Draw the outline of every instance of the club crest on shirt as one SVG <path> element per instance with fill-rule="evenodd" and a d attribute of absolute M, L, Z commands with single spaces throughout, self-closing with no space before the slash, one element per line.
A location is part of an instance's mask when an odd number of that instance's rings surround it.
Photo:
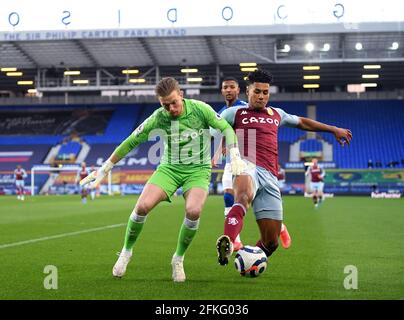
<path fill-rule="evenodd" d="M 270 116 L 273 116 L 274 114 L 273 110 L 269 107 L 268 106 L 267 111 Z"/>
<path fill-rule="evenodd" d="M 139 125 L 137 129 L 136 129 L 134 134 L 136 135 L 134 136 L 138 136 L 141 132 L 142 133 L 144 126 L 144 121 L 143 123 Z"/>

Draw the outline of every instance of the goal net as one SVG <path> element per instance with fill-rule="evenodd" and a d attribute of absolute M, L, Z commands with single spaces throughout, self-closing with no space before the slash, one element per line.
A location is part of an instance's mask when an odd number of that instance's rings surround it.
<path fill-rule="evenodd" d="M 62 195 L 63 194 L 75 194 L 79 193 L 79 186 L 77 180 L 77 174 L 81 167 L 77 165 L 65 165 L 58 167 L 52 167 L 48 165 L 39 165 L 31 167 L 31 195 L 43 194 L 47 195 L 54 194 Z M 111 170 L 101 183 L 98 191 L 102 194 L 112 195 L 112 177 Z M 97 167 L 91 169 L 97 170 L 99 168 Z"/>

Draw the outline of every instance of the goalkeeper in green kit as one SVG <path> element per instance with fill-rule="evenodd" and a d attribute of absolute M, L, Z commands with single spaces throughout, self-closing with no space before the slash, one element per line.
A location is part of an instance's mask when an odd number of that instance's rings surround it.
<path fill-rule="evenodd" d="M 185 200 L 185 217 L 179 232 L 176 250 L 172 258 L 172 277 L 175 282 L 183 282 L 186 278 L 183 265 L 184 255 L 197 231 L 201 212 L 208 194 L 211 170 L 211 136 L 209 131 L 210 127 L 220 130 L 226 137 L 227 148 L 229 152 L 233 175 L 239 175 L 246 166 L 241 159 L 237 145 L 237 138 L 231 126 L 223 119 L 208 105 L 203 102 L 184 98 L 178 83 L 174 78 L 168 77 L 161 80 L 155 88 L 155 92 L 162 107 L 158 109 L 137 128 L 129 137 L 118 146 L 109 158 L 102 166 L 80 182 L 81 185 L 88 184 L 92 187 L 96 187 L 118 161 L 125 157 L 130 151 L 153 136 L 160 136 L 164 141 L 164 152 L 159 165 L 145 186 L 128 221 L 123 248 L 112 271 L 114 277 L 123 277 L 132 255 L 132 249 L 142 229 L 148 214 L 160 201 L 169 201 L 178 188 L 182 187 Z"/>

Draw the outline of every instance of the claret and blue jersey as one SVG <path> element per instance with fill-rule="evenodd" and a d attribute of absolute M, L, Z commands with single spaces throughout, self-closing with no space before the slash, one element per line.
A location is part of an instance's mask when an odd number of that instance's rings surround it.
<path fill-rule="evenodd" d="M 268 107 L 261 109 L 252 109 L 246 105 L 236 107 L 228 108 L 221 113 L 221 117 L 225 119 L 234 129 L 238 137 L 240 151 L 244 158 L 266 169 L 276 176 L 278 172 L 278 129 L 282 126 L 296 127 L 299 123 L 299 116 L 291 115 L 279 108 Z"/>

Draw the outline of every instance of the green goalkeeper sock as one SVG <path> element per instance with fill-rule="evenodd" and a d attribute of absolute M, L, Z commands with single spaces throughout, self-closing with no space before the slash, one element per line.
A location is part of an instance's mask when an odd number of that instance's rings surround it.
<path fill-rule="evenodd" d="M 134 212 L 129 218 L 128 222 L 125 236 L 124 249 L 128 251 L 131 251 L 139 235 L 142 230 L 144 223 L 146 219 L 146 216 L 142 216 L 138 215 Z"/>
<path fill-rule="evenodd" d="M 189 246 L 193 239 L 197 231 L 199 224 L 199 219 L 193 221 L 186 218 L 185 218 L 183 223 L 181 227 L 178 239 L 177 246 L 175 254 L 177 256 L 184 256 L 185 252 Z"/>

